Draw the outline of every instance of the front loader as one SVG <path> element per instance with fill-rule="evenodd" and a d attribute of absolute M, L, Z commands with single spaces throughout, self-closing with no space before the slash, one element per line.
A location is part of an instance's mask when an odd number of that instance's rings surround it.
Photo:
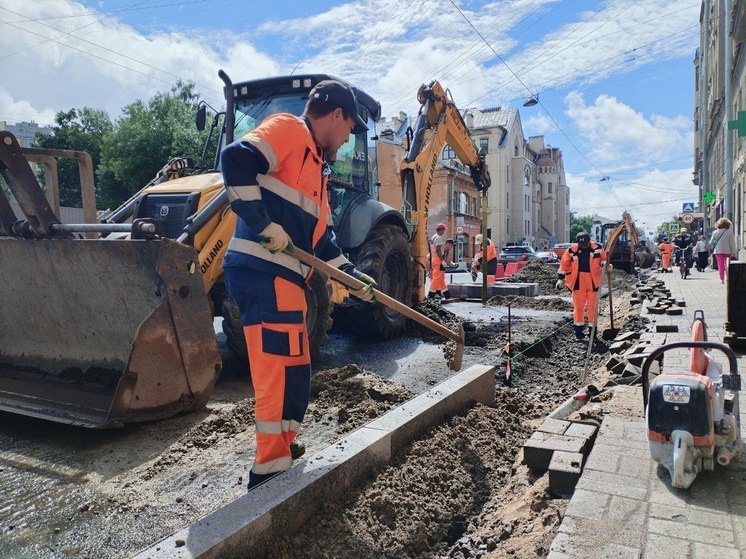
<path fill-rule="evenodd" d="M 125 423 L 157 419 L 203 407 L 210 397 L 221 364 L 212 327 L 212 320 L 198 267 L 198 256 L 193 247 L 155 236 L 156 226 L 148 220 L 136 220 L 128 224 L 103 224 L 63 225 L 52 211 L 14 135 L 0 131 L 0 172 L 26 217 L 17 219 L 6 196 L 0 190 L 0 298 L 3 302 L 0 317 L 0 410 L 95 428 L 119 426 Z M 94 233 L 124 231 L 132 236 L 125 240 L 91 240 L 80 237 L 79 232 Z"/>

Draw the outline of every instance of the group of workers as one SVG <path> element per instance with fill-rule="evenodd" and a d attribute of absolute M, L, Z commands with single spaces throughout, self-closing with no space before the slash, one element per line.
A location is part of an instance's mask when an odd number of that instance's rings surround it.
<path fill-rule="evenodd" d="M 222 149 L 221 163 L 224 185 L 237 220 L 236 229 L 223 262 L 225 282 L 239 308 L 247 344 L 255 402 L 256 455 L 249 476 L 249 490 L 290 468 L 292 463 L 305 449 L 295 441 L 310 400 L 311 365 L 306 326 L 306 282 L 314 271 L 291 255 L 296 246 L 362 281 L 365 287 L 352 293 L 339 285 L 334 292 L 371 302 L 376 281 L 358 270 L 345 256 L 335 241 L 327 195 L 327 180 L 330 174 L 329 162 L 352 133 L 364 132 L 368 126 L 360 116 L 355 91 L 346 83 L 336 80 L 323 80 L 313 87 L 301 118 L 284 112 L 267 117 L 256 129 Z M 586 337 L 585 325 L 594 323 L 603 263 L 608 259 L 604 248 L 583 231 L 562 256 L 558 274 L 557 289 L 567 288 L 572 294 L 574 335 L 579 339 Z M 430 243 L 430 286 L 428 297 L 450 297 L 445 278 L 445 268 L 453 266 L 454 242 L 445 236 L 446 224 L 438 224 Z M 487 275 L 495 275 L 498 259 L 494 242 L 486 240 Z M 670 251 L 665 240 L 661 245 L 664 269 L 670 266 Z M 685 230 L 680 239 L 674 239 L 674 245 L 684 249 L 692 243 Z M 483 267 L 483 256 L 480 251 L 472 261 L 472 275 Z M 482 249 L 482 235 L 475 235 L 475 244 Z"/>

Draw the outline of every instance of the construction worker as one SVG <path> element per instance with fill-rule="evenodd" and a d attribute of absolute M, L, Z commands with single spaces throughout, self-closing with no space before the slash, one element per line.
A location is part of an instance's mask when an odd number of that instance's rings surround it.
<path fill-rule="evenodd" d="M 431 270 L 430 275 L 431 280 L 427 297 L 430 299 L 434 299 L 436 295 L 440 296 L 444 299 L 449 299 L 450 295 L 446 281 L 445 268 L 453 266 L 445 253 L 446 238 L 445 236 L 446 226 L 442 223 L 438 223 L 436 227 L 436 232 L 431 239 L 429 247 L 430 253 L 430 266 Z"/>
<path fill-rule="evenodd" d="M 673 247 L 667 237 L 663 237 L 661 244 L 657 247 L 661 255 L 661 271 L 665 273 L 671 273 L 671 260 L 673 251 Z"/>
<path fill-rule="evenodd" d="M 255 397 L 256 456 L 249 475 L 249 489 L 290 468 L 292 460 L 291 449 L 309 403 L 311 371 L 306 323 L 306 281 L 314 271 L 289 255 L 296 246 L 311 253 L 367 284 L 365 288 L 351 293 L 362 300 L 370 302 L 375 281 L 359 271 L 345 257 L 336 243 L 332 229 L 326 187 L 330 169 L 325 160 L 325 153 L 334 154 L 351 135 L 368 129 L 359 114 L 356 96 L 348 84 L 335 80 L 323 80 L 312 89 L 302 117 L 282 113 L 269 116 L 255 129 L 239 140 L 225 147 L 221 155 L 221 168 L 231 207 L 238 217 L 235 232 L 223 262 L 225 281 L 229 292 L 239 306 L 247 344 Z"/>
<path fill-rule="evenodd" d="M 601 279 L 601 264 L 607 260 L 607 255 L 602 245 L 596 242 L 592 242 L 588 233 L 583 231 L 576 235 L 576 243 L 567 249 L 561 259 L 556 287 L 560 290 L 564 284 L 572 293 L 574 333 L 577 339 L 583 339 L 585 335 L 585 317 L 587 316 L 588 324 L 592 324 L 596 317 L 597 297 Z"/>
<path fill-rule="evenodd" d="M 497 252 L 494 243 L 488 238 L 486 242 L 487 260 L 487 275 L 495 275 L 496 273 L 498 261 L 497 258 Z M 478 249 L 472 261 L 472 267 L 471 272 L 473 280 L 476 281 L 478 270 L 481 268 L 482 258 L 481 248 L 483 240 L 482 233 L 475 235 L 474 241 L 475 245 Z"/>

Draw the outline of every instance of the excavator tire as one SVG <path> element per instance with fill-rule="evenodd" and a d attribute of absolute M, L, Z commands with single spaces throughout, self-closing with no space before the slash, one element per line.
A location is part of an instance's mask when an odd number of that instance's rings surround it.
<path fill-rule="evenodd" d="M 307 311 L 306 321 L 312 360 L 316 359 L 321 348 L 327 340 L 327 332 L 331 327 L 331 301 L 326 275 L 316 270 L 308 282 L 310 289 L 306 291 Z M 226 336 L 228 346 L 243 362 L 248 362 L 248 354 L 238 307 L 235 302 L 226 291 L 222 301 L 223 331 Z"/>
<path fill-rule="evenodd" d="M 381 291 L 410 306 L 413 280 L 413 263 L 410 246 L 405 231 L 394 225 L 383 224 L 375 227 L 363 245 L 351 254 L 351 260 L 359 270 L 377 280 Z M 335 326 L 366 339 L 390 339 L 402 333 L 406 325 L 406 317 L 379 304 L 360 303 L 351 307 L 337 307 L 334 314 Z"/>

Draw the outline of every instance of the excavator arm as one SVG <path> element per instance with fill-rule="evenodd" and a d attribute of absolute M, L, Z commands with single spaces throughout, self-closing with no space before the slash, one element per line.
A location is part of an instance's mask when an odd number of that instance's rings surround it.
<path fill-rule="evenodd" d="M 639 249 L 640 242 L 639 237 L 634 220 L 630 214 L 625 211 L 622 215 L 622 219 L 606 236 L 605 250 L 607 253 L 610 261 L 615 267 L 626 270 L 631 273 L 636 265 L 642 268 L 647 268 L 651 266 L 654 259 L 652 254 Z M 621 247 L 617 247 L 620 239 L 625 232 L 629 241 L 628 246 Z"/>
<path fill-rule="evenodd" d="M 419 88 L 417 96 L 421 106 L 412 136 L 408 152 L 400 167 L 403 192 L 403 212 L 413 232 L 412 243 L 412 254 L 418 268 L 415 299 L 421 301 L 424 297 L 424 273 L 426 269 L 428 249 L 427 240 L 427 221 L 433 180 L 438 160 L 445 145 L 448 144 L 462 163 L 469 167 L 472 178 L 478 190 L 486 190 L 490 184 L 490 178 L 485 163 L 485 154 L 479 152 L 470 136 L 465 123 L 449 94 L 436 80 Z"/>

